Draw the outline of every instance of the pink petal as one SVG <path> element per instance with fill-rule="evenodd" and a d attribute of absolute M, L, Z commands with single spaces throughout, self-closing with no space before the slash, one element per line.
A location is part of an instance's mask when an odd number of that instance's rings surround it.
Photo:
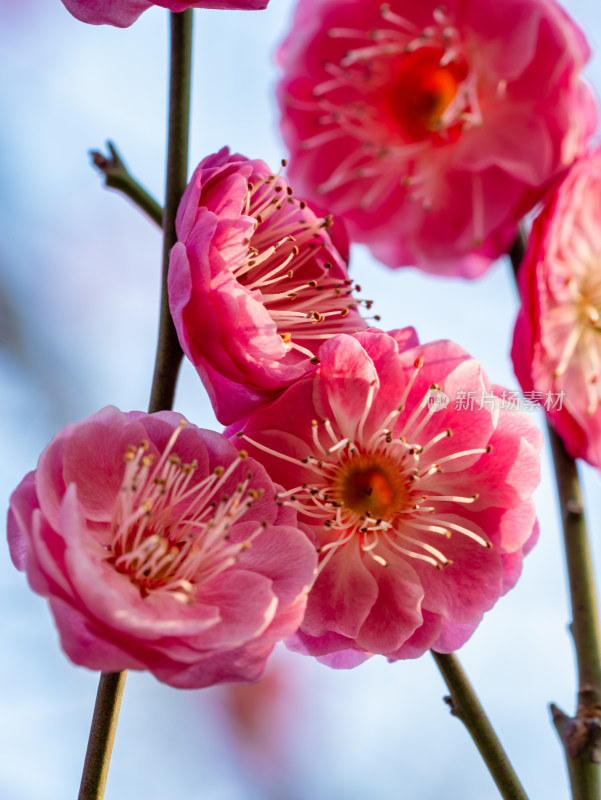
<path fill-rule="evenodd" d="M 124 457 L 129 445 L 138 446 L 140 442 L 146 438 L 146 431 L 135 421 L 119 424 L 123 416 L 117 409 L 109 407 L 98 413 L 84 426 L 75 426 L 65 446 L 63 457 L 63 476 L 66 486 L 74 482 L 78 487 L 78 499 L 85 510 L 86 517 L 91 520 L 108 522 L 111 518 L 114 502 L 120 488 L 125 465 Z"/>
<path fill-rule="evenodd" d="M 450 653 L 459 648 L 469 639 L 480 622 L 481 618 L 468 623 L 459 623 L 446 620 L 444 622 L 442 632 L 431 648 L 436 652 L 441 653 Z"/>
<path fill-rule="evenodd" d="M 8 541 L 11 558 L 15 567 L 21 571 L 25 570 L 28 550 L 28 543 L 26 533 L 31 527 L 31 519 L 34 509 L 38 507 L 35 478 L 35 472 L 29 472 L 11 495 L 9 509 L 7 517 L 7 529 Z"/>
<path fill-rule="evenodd" d="M 372 360 L 356 338 L 345 335 L 341 335 L 324 343 L 319 351 L 320 366 L 315 391 L 319 403 L 325 408 L 329 406 L 337 427 L 344 436 L 354 436 L 357 423 L 360 419 L 372 384 L 379 385 L 379 379 Z"/>
<path fill-rule="evenodd" d="M 463 623 L 472 621 L 476 616 L 480 619 L 482 612 L 491 608 L 502 593 L 502 572 L 501 557 L 497 549 L 484 547 L 459 532 L 453 532 L 451 538 L 441 543 L 440 538 L 432 534 L 424 534 L 421 538 L 430 544 L 441 548 L 447 558 L 453 562 L 439 570 L 424 562 L 412 559 L 412 565 L 420 580 L 424 590 L 423 608 L 453 621 Z M 472 529 L 476 526 L 467 524 L 465 519 L 455 518 L 449 514 L 446 519 Z"/>
<path fill-rule="evenodd" d="M 391 552 L 387 552 L 385 556 L 389 566 L 385 567 L 363 556 L 365 563 L 378 585 L 378 595 L 356 638 L 357 644 L 363 649 L 369 652 L 386 654 L 395 651 L 405 643 L 422 624 L 421 604 L 424 599 L 424 591 L 415 572 L 409 564 Z"/>
<path fill-rule="evenodd" d="M 138 18 L 141 13 L 154 4 L 148 0 L 62 0 L 68 11 L 81 21 L 92 24 L 108 24 L 118 27 L 128 27 Z"/>
<path fill-rule="evenodd" d="M 95 670 L 100 670 L 106 672 L 118 672 L 125 669 L 135 669 L 140 670 L 145 668 L 143 661 L 138 660 L 127 650 L 122 649 L 118 644 L 104 638 L 99 630 L 83 615 L 69 605 L 57 598 L 50 598 L 50 607 L 58 629 L 63 650 L 73 663 Z"/>
<path fill-rule="evenodd" d="M 315 637 L 332 632 L 341 634 L 351 639 L 357 636 L 378 597 L 378 585 L 366 567 L 355 543 L 350 543 L 334 554 L 319 575 L 311 591 L 304 620 L 301 627 L 303 632 Z"/>
<path fill-rule="evenodd" d="M 417 658 L 423 655 L 427 650 L 432 648 L 434 642 L 439 638 L 445 621 L 443 617 L 423 609 L 422 614 L 423 622 L 398 650 L 393 653 L 387 653 L 387 658 L 391 661 L 399 659 L 404 659 Z"/>

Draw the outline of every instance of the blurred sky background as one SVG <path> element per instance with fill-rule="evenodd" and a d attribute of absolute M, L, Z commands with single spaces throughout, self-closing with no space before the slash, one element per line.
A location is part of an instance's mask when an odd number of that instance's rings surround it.
<path fill-rule="evenodd" d="M 86 154 L 113 139 L 133 174 L 160 200 L 163 194 L 168 14 L 162 9 L 148 10 L 129 30 L 88 26 L 73 19 L 58 0 L 0 0 L 0 505 L 4 517 L 9 495 L 58 429 L 111 403 L 126 411 L 147 407 L 155 348 L 161 247 L 159 231 L 120 195 L 104 189 Z M 264 682 L 252 687 L 181 692 L 162 685 L 147 674 L 129 673 L 106 796 L 107 800 L 130 800 L 181 797 L 208 800 L 292 800 L 321 799 L 486 800 L 499 795 L 466 732 L 441 701 L 446 690 L 431 657 L 389 664 L 379 656 L 352 671 L 336 671 L 279 647 Z M 556 505 L 547 449 L 537 503 L 541 527 L 540 542 L 526 560 L 521 581 L 490 613 L 459 654 L 532 800 L 561 800 L 569 795 L 563 759 L 546 707 L 551 700 L 573 714 L 576 688 L 566 586 Z M 0 797 L 4 800 L 63 800 L 77 796 L 98 677 L 64 658 L 45 600 L 29 591 L 25 578 L 13 568 L 5 545 L 0 548 L 2 657 L 0 663 Z M 288 28 L 292 0 L 273 0 L 266 12 L 196 12 L 190 167 L 223 145 L 276 166 L 285 152 L 276 126 L 274 49 Z M 376 264 L 362 248 L 352 251 L 351 273 L 374 303 L 384 329 L 414 324 L 422 341 L 450 337 L 480 359 L 493 382 L 517 388 L 508 355 L 517 302 L 510 268 L 504 259 L 478 282 L 434 279 L 409 269 L 392 272 Z M 194 369 L 185 363 L 174 407 L 199 425 L 219 429 Z M 601 573 L 601 480 L 598 472 L 583 468 L 597 576 Z M 601 46 L 601 17 L 597 0 L 570 0 L 564 5 L 586 31 L 593 49 Z M 586 74 L 598 93 L 601 86 L 601 57 L 594 55 Z"/>

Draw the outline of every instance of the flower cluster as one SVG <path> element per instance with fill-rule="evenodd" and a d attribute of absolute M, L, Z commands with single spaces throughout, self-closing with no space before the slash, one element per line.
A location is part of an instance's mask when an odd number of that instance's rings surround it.
<path fill-rule="evenodd" d="M 352 239 L 368 243 L 374 255 L 390 267 L 415 264 L 431 273 L 476 277 L 509 248 L 519 220 L 539 199 L 550 180 L 579 154 L 595 126 L 596 116 L 591 93 L 578 76 L 590 52 L 581 32 L 553 0 L 469 0 L 451 0 L 442 6 L 438 0 L 394 0 L 388 3 L 350 0 L 302 0 L 297 7 L 291 31 L 279 53 L 284 74 L 279 88 L 283 134 L 291 153 L 290 176 L 305 197 L 319 199 L 348 224 Z"/>
<path fill-rule="evenodd" d="M 171 411 L 147 414 L 107 408 L 59 432 L 11 497 L 7 529 L 12 557 L 35 591 L 48 599 L 65 652 L 75 663 L 102 670 L 146 669 L 171 686 L 190 688 L 258 679 L 277 640 L 336 667 L 351 667 L 378 653 L 392 660 L 418 657 L 430 648 L 444 654 L 462 645 L 495 602 L 514 585 L 538 532 L 532 496 L 539 477 L 540 432 L 519 406 L 516 393 L 491 385 L 479 363 L 451 341 L 420 344 L 411 327 L 388 332 L 371 328 L 359 309 L 370 308 L 349 276 L 349 234 L 391 267 L 415 264 L 430 272 L 475 277 L 509 249 L 521 218 L 582 154 L 597 117 L 591 95 L 579 74 L 589 55 L 585 37 L 553 0 L 451 0 L 443 7 L 433 0 L 300 0 L 280 57 L 284 73 L 278 90 L 296 194 L 280 171 L 224 148 L 200 161 L 180 202 L 168 275 L 169 307 L 181 347 L 200 376 L 226 435 L 199 429 Z M 601 467 L 599 217 L 601 150 L 580 161 L 554 189 L 536 223 L 520 281 L 523 304 L 514 339 L 514 362 L 529 404 L 543 403 L 570 451 Z M 128 27 L 147 7 L 263 9 L 268 0 L 107 0 L 62 0 L 70 12 L 84 22 Z"/>

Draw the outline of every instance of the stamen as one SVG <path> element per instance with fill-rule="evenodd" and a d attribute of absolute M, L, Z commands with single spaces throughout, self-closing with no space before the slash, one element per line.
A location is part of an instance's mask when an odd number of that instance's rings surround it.
<path fill-rule="evenodd" d="M 490 549 L 493 545 L 488 541 L 474 532 L 463 526 L 461 526 L 454 522 L 444 521 L 433 519 L 435 523 L 439 522 L 445 525 L 452 530 L 461 533 L 485 547 Z"/>
<path fill-rule="evenodd" d="M 317 471 L 312 463 L 310 463 L 309 458 L 302 460 L 300 460 L 274 450 L 252 439 L 242 432 L 238 432 L 237 437 L 242 438 L 250 444 L 262 451 L 277 457 L 301 467 L 306 467 Z"/>
<path fill-rule="evenodd" d="M 466 457 L 474 455 L 481 455 L 486 454 L 491 452 L 492 448 L 489 446 L 486 448 L 475 448 L 470 450 L 466 450 L 454 453 L 443 457 L 437 460 L 436 466 L 439 467 L 441 464 L 450 462 L 459 458 Z"/>
<path fill-rule="evenodd" d="M 452 436 L 452 432 L 449 428 L 436 435 L 430 440 L 425 444 L 422 447 L 421 451 L 422 455 L 428 450 L 436 444 L 441 441 Z"/>
<path fill-rule="evenodd" d="M 400 411 L 404 408 L 406 401 L 420 369 L 424 366 L 424 356 L 419 356 L 414 363 L 414 369 L 410 377 L 398 406 L 398 411 Z M 390 421 L 390 418 L 385 421 L 384 426 L 388 425 Z M 392 412 L 391 416 L 396 412 Z"/>
<path fill-rule="evenodd" d="M 349 444 L 350 440 L 348 437 L 339 440 L 336 444 L 329 448 L 327 452 L 330 454 L 334 453 Z"/>
<path fill-rule="evenodd" d="M 332 265 L 326 261 L 330 253 L 331 242 L 325 232 L 332 224 L 332 217 L 318 218 L 308 211 L 304 202 L 297 199 L 278 173 L 248 184 L 245 211 L 256 220 L 255 230 L 248 243 L 247 258 L 232 268 L 232 274 L 248 292 L 261 292 L 261 301 L 274 322 L 286 346 L 285 352 L 293 351 L 311 360 L 315 358 L 315 349 L 312 344 L 342 332 L 352 332 L 357 328 L 358 316 L 349 314 L 363 302 L 353 298 L 351 281 L 343 286 L 335 278 L 336 273 L 328 274 Z M 317 324 L 320 329 L 318 334 L 312 331 Z"/>
<path fill-rule="evenodd" d="M 193 485 L 192 480 L 198 466 L 196 461 L 185 465 L 172 450 L 186 421 L 182 421 L 173 433 L 157 462 L 147 451 L 150 443 L 143 441 L 137 449 L 128 446 L 125 455 L 126 465 L 121 489 L 111 524 L 111 539 L 107 559 L 118 572 L 126 575 L 138 588 L 142 597 L 152 594 L 166 594 L 178 602 L 193 602 L 196 585 L 230 567 L 254 538 L 254 533 L 245 543 L 228 544 L 227 531 L 264 492 L 248 488 L 252 476 L 249 472 L 229 496 L 224 495 L 217 501 L 217 495 L 246 457 L 244 450 L 227 468 L 219 467 L 211 474 Z"/>
<path fill-rule="evenodd" d="M 474 247 L 481 247 L 484 241 L 484 210 L 485 206 L 482 179 L 479 173 L 472 174 L 472 213 L 474 236 Z"/>
<path fill-rule="evenodd" d="M 478 499 L 479 495 L 475 494 L 469 497 L 455 496 L 445 496 L 436 494 L 431 496 L 438 502 L 452 502 L 470 504 L 474 502 Z"/>
<path fill-rule="evenodd" d="M 365 402 L 365 406 L 357 430 L 357 438 L 361 441 L 363 438 L 363 430 L 368 416 L 371 410 L 375 391 L 378 384 L 378 380 L 373 380 L 370 384 L 367 397 Z"/>
<path fill-rule="evenodd" d="M 444 391 L 433 382 L 411 410 L 406 420 L 395 427 L 424 363 L 422 355 L 416 360 L 403 391 L 400 404 L 389 412 L 382 425 L 371 433 L 369 427 L 378 383 L 374 380 L 369 386 L 354 438 L 343 436 L 328 418 L 311 421 L 312 454 L 300 459 L 278 451 L 251 438 L 241 431 L 238 436 L 264 452 L 299 467 L 305 467 L 314 474 L 307 483 L 279 493 L 277 501 L 295 509 L 310 524 L 318 527 L 318 540 L 325 541 L 318 550 L 321 557 L 319 572 L 339 548 L 355 543 L 362 554 L 384 567 L 388 564 L 381 548 L 384 542 L 403 555 L 440 568 L 451 563 L 442 550 L 423 540 L 428 535 L 451 539 L 454 533 L 466 536 L 480 546 L 490 548 L 490 544 L 465 512 L 478 498 L 478 494 L 449 494 L 436 489 L 437 475 L 448 462 L 492 453 L 492 446 L 468 448 L 451 453 L 447 446 L 433 462 L 427 453 L 453 435 L 450 428 L 434 431 L 423 445 L 418 439 L 428 424 L 434 425 L 434 406 L 428 403 L 432 391 Z M 327 529 L 336 533 L 336 538 L 328 541 Z M 322 442 L 321 429 L 327 436 L 327 445 Z"/>
<path fill-rule="evenodd" d="M 559 377 L 564 374 L 578 345 L 581 334 L 581 332 L 576 324 L 570 332 L 565 343 L 559 364 L 557 366 L 554 371 L 554 377 Z"/>
<path fill-rule="evenodd" d="M 406 548 L 399 544 L 398 540 L 390 536 L 386 536 L 386 541 L 394 550 L 417 560 L 421 560 L 437 568 L 450 562 L 448 561 L 440 551 L 436 551 L 437 557 L 435 558 Z M 405 535 L 403 535 L 402 540 L 414 543 L 418 546 L 423 546 L 421 542 Z"/>
<path fill-rule="evenodd" d="M 440 388 L 435 384 L 431 384 L 429 388 L 423 396 L 421 401 L 415 408 L 407 420 L 399 436 L 406 436 L 420 415 L 427 406 L 431 391 Z M 432 413 L 429 409 L 428 418 Z M 422 427 L 421 424 L 418 429 Z"/>
<path fill-rule="evenodd" d="M 451 15 L 436 8 L 432 13 L 432 23 L 422 28 L 391 9 L 387 2 L 380 9 L 381 24 L 372 30 L 362 31 L 342 25 L 331 28 L 327 34 L 338 42 L 348 39 L 349 44 L 335 62 L 324 63 L 324 79 L 313 88 L 313 101 L 297 100 L 297 107 L 315 112 L 319 129 L 300 144 L 303 149 L 317 148 L 350 137 L 357 143 L 339 163 L 332 162 L 331 172 L 317 188 L 318 193 L 328 194 L 358 180 L 366 180 L 359 205 L 364 209 L 377 208 L 381 197 L 390 190 L 391 175 L 404 174 L 419 187 L 406 197 L 420 202 L 425 209 L 432 207 L 433 188 L 441 168 L 439 160 L 428 156 L 436 146 L 454 142 L 464 130 L 482 124 L 477 67 L 472 45 L 464 41 Z M 477 178 L 472 187 L 474 214 L 474 239 L 481 244 L 484 231 L 480 184 Z M 342 104 L 337 95 L 341 90 L 350 99 Z M 496 89 L 500 97 L 506 88 L 501 81 Z"/>
<path fill-rule="evenodd" d="M 415 24 L 398 14 L 392 11 L 388 3 L 383 3 L 380 7 L 380 13 L 383 19 L 414 35 L 419 34 L 420 30 Z"/>

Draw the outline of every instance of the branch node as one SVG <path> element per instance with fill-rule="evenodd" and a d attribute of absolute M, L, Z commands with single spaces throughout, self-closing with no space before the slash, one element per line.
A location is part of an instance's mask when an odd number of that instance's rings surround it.
<path fill-rule="evenodd" d="M 582 501 L 575 499 L 568 499 L 565 506 L 566 512 L 572 514 L 577 515 L 581 515 L 584 513 L 584 509 Z"/>
<path fill-rule="evenodd" d="M 588 749 L 590 761 L 601 764 L 601 706 L 597 704 L 591 706 L 579 705 L 576 717 L 571 718 L 555 705 L 551 704 L 550 709 L 554 724 L 565 748 L 567 756 L 571 759 L 576 759 Z M 593 687 L 581 687 L 581 692 L 591 690 Z"/>
<path fill-rule="evenodd" d="M 451 695 L 447 695 L 443 697 L 444 703 L 448 705 L 450 710 L 451 715 L 456 717 L 461 718 L 461 714 L 459 709 L 452 696 Z"/>
<path fill-rule="evenodd" d="M 163 210 L 154 198 L 132 177 L 115 146 L 112 142 L 108 141 L 107 145 L 110 157 L 98 151 L 90 151 L 90 156 L 93 164 L 104 177 L 106 187 L 121 192 L 127 197 L 154 222 L 162 228 L 163 216 Z"/>

